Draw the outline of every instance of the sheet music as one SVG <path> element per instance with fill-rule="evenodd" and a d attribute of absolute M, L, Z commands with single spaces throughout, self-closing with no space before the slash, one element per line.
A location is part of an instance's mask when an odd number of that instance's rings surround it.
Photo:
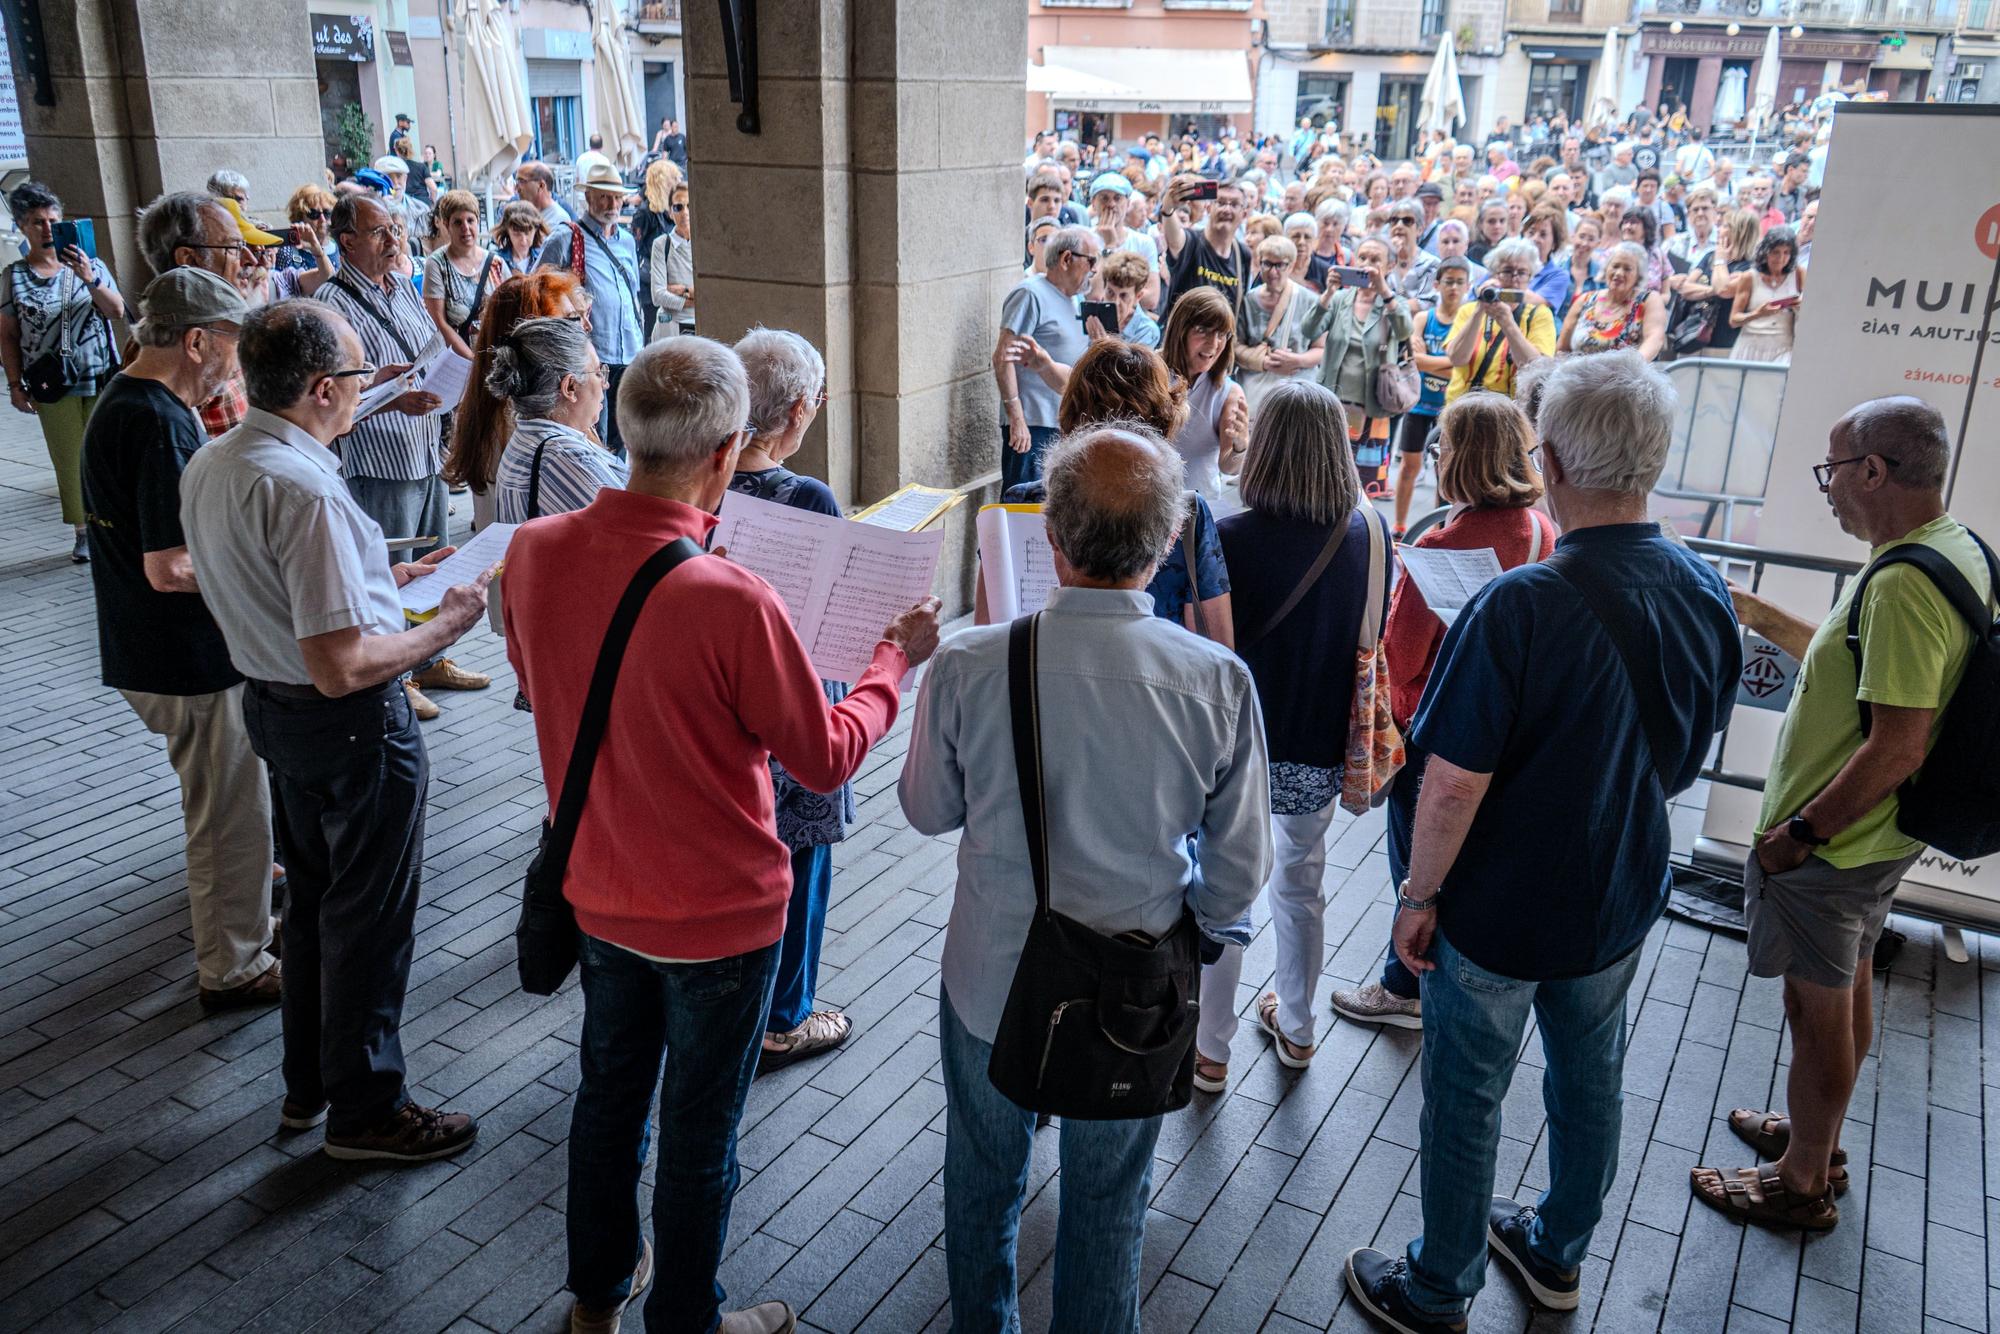
<path fill-rule="evenodd" d="M 1415 581 L 1427 604 L 1448 627 L 1454 622 L 1458 613 L 1484 585 L 1503 572 L 1494 549 L 1451 550 L 1440 548 L 1398 547 L 1397 552 L 1409 577 Z"/>
<path fill-rule="evenodd" d="M 1042 610 L 1057 583 L 1051 547 L 1048 543 L 1042 505 L 985 505 L 977 515 L 976 526 L 989 623 L 999 623 Z"/>
<path fill-rule="evenodd" d="M 448 347 L 441 338 L 433 344 L 434 351 L 427 348 L 428 363 L 419 367 L 425 374 L 420 386 L 425 391 L 439 396 L 441 403 L 428 415 L 439 416 L 455 410 L 460 404 L 470 380 L 472 363 Z"/>
<path fill-rule="evenodd" d="M 928 525 L 955 505 L 961 497 L 951 491 L 912 484 L 854 516 L 854 521 L 906 532 L 918 530 Z"/>
<path fill-rule="evenodd" d="M 358 401 L 353 420 L 357 422 L 384 410 L 390 402 L 417 387 L 422 379 L 420 368 L 414 367 L 391 379 L 363 391 Z"/>
<path fill-rule="evenodd" d="M 854 684 L 868 667 L 885 626 L 931 592 L 943 540 L 942 532 L 907 533 L 799 509 L 736 492 L 726 493 L 711 547 L 727 549 L 727 557 L 765 579 L 784 601 L 795 628 L 822 678 Z"/>
<path fill-rule="evenodd" d="M 432 573 L 413 579 L 397 591 L 405 612 L 427 614 L 436 610 L 445 592 L 454 585 L 469 583 L 487 568 L 503 560 L 514 533 L 520 525 L 495 522 L 480 530 L 437 566 Z"/>

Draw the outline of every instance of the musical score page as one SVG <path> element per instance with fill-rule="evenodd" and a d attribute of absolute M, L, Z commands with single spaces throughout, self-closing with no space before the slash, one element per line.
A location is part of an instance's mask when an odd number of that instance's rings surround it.
<path fill-rule="evenodd" d="M 944 537 L 941 531 L 908 533 L 799 509 L 736 492 L 726 493 L 711 548 L 727 548 L 727 557 L 765 579 L 784 602 L 802 642 L 823 679 L 855 684 L 869 665 L 884 627 L 931 592 Z"/>
<path fill-rule="evenodd" d="M 1042 610 L 1056 584 L 1052 549 L 1048 542 L 1041 504 L 999 504 L 982 507 L 977 516 L 976 528 L 989 623 L 1000 623 Z"/>

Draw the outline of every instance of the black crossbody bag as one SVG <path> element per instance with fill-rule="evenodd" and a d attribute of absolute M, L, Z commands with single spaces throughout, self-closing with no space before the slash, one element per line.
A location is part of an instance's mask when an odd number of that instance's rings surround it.
<path fill-rule="evenodd" d="M 674 569 L 703 550 L 684 536 L 654 552 L 633 576 L 615 610 L 595 666 L 553 819 L 544 821 L 539 846 L 525 873 L 520 917 L 516 925 L 517 967 L 523 991 L 536 995 L 553 995 L 565 982 L 578 961 L 578 931 L 573 907 L 563 894 L 563 885 L 598 753 L 607 725 L 612 697 L 624 653 L 641 610 L 654 587 Z"/>
<path fill-rule="evenodd" d="M 1014 621 L 1009 641 L 1009 679 L 1015 758 L 1037 904 L 994 1042 L 987 1075 L 997 1090 L 1026 1110 L 1073 1119 L 1132 1119 L 1179 1110 L 1191 1101 L 1198 999 L 1198 925 L 1185 905 L 1173 929 L 1158 941 L 1133 931 L 1111 937 L 1051 909 L 1049 849 L 1036 675 L 1038 614 Z"/>

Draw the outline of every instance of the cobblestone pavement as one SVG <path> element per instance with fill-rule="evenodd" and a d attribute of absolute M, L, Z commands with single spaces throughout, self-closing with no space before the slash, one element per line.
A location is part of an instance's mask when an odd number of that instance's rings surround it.
<path fill-rule="evenodd" d="M 403 1033 L 416 1095 L 480 1115 L 478 1144 L 461 1158 L 400 1171 L 336 1164 L 315 1151 L 319 1136 L 278 1133 L 280 1022 L 274 1011 L 206 1016 L 196 1004 L 176 786 L 161 746 L 98 677 L 88 571 L 72 566 L 34 423 L 7 413 L 0 441 L 0 1330 L 555 1330 L 564 1327 L 563 1179 L 581 995 L 529 998 L 515 986 L 510 929 L 543 798 L 527 716 L 515 713 L 501 643 L 480 627 L 457 656 L 498 679 L 487 693 L 443 696 L 444 718 L 425 727 L 434 765 L 423 894 Z M 1949 964 L 1927 924 L 1899 920 L 1912 939 L 1887 980 L 1882 1029 L 1845 1133 L 1855 1184 L 1835 1233 L 1811 1240 L 1737 1228 L 1688 1200 L 1685 1169 L 1698 1161 L 1744 1162 L 1719 1113 L 1771 1101 L 1789 1059 L 1777 986 L 1746 977 L 1742 944 L 1683 924 L 1662 924 L 1648 940 L 1631 1000 L 1622 1161 L 1573 1317 L 1532 1317 L 1516 1285 L 1496 1268 L 1472 1316 L 1474 1330 L 1983 1330 L 2000 1251 L 2000 1143 L 1983 1120 L 2000 1086 L 2000 939 L 1973 938 L 1974 962 Z M 909 831 L 893 794 L 905 737 L 886 740 L 859 779 L 860 824 L 839 848 L 820 993 L 854 1017 L 857 1035 L 844 1052 L 758 1081 L 742 1126 L 743 1173 L 723 1276 L 733 1301 L 783 1296 L 812 1330 L 914 1331 L 947 1328 L 941 1225 L 944 1106 L 936 1041 L 937 963 L 953 887 L 953 843 Z M 1146 1245 L 1144 1322 L 1149 1331 L 1360 1330 L 1366 1323 L 1344 1298 L 1341 1257 L 1356 1244 L 1399 1246 L 1417 1230 L 1418 1034 L 1355 1027 L 1327 1016 L 1322 1050 L 1307 1073 L 1282 1071 L 1252 1024 L 1238 1037 L 1229 1091 L 1171 1118 L 1159 1143 Z M 1341 821 L 1329 868 L 1325 989 L 1372 974 L 1389 924 L 1379 820 Z M 1056 1198 L 1056 1136 L 1039 1136 L 1020 1242 L 1025 1327 L 1046 1327 Z M 1547 1173 L 1534 1041 L 1508 1099 L 1496 1190 L 1533 1192 Z M 1260 929 L 1239 1000 L 1246 1012 L 1272 970 L 1271 934 Z M 1677 814 L 1683 844 L 1700 819 L 1691 806 Z"/>

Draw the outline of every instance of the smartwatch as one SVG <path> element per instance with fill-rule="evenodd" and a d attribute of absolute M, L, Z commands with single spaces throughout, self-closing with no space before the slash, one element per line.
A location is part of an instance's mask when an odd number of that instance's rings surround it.
<path fill-rule="evenodd" d="M 1786 823 L 1786 834 L 1793 840 L 1810 847 L 1821 847 L 1827 845 L 1830 840 L 1817 834 L 1809 821 L 1803 814 L 1795 814 Z"/>

